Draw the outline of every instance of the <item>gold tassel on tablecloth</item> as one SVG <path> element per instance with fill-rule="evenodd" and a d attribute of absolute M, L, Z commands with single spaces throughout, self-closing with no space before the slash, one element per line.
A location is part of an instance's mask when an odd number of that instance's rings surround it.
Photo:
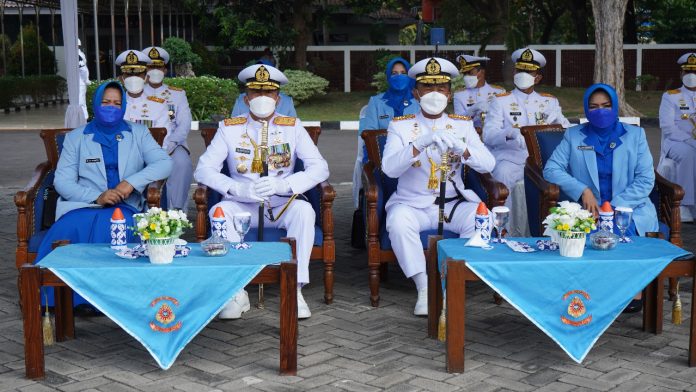
<path fill-rule="evenodd" d="M 682 305 L 679 293 L 679 283 L 678 281 L 675 289 L 676 293 L 676 298 L 673 303 L 672 314 L 672 323 L 676 325 L 681 325 L 682 321 Z"/>
<path fill-rule="evenodd" d="M 438 189 L 438 181 L 437 172 L 439 168 L 439 167 L 433 159 L 429 157 L 428 159 L 430 164 L 430 175 L 428 181 L 428 189 L 433 190 Z"/>
<path fill-rule="evenodd" d="M 446 295 L 443 295 L 443 304 L 441 313 L 439 317 L 438 326 L 438 340 L 442 342 L 446 341 Z"/>
<path fill-rule="evenodd" d="M 46 295 L 45 298 L 45 311 L 42 322 L 43 336 L 43 341 L 44 345 L 49 346 L 53 345 L 55 340 L 54 341 L 53 327 L 50 315 L 48 309 L 48 303 Z"/>

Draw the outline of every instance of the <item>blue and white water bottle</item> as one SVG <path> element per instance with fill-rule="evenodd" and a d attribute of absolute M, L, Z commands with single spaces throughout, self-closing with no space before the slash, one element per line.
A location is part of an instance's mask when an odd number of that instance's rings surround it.
<path fill-rule="evenodd" d="M 124 216 L 121 210 L 117 207 L 114 211 L 111 218 L 110 231 L 110 235 L 111 239 L 110 243 L 112 249 L 121 250 L 127 248 L 127 242 L 126 221 Z"/>
<path fill-rule="evenodd" d="M 224 239 L 227 239 L 227 222 L 223 211 L 221 207 L 217 207 L 214 212 L 213 218 L 211 220 L 211 230 L 213 235 L 216 235 Z"/>
<path fill-rule="evenodd" d="M 481 237 L 487 244 L 490 242 L 491 234 L 489 212 L 485 203 L 484 202 L 480 202 L 477 209 L 475 217 L 475 230 L 479 232 Z"/>
<path fill-rule="evenodd" d="M 614 221 L 614 212 L 609 202 L 605 201 L 600 208 L 599 215 L 599 231 L 613 232 Z"/>

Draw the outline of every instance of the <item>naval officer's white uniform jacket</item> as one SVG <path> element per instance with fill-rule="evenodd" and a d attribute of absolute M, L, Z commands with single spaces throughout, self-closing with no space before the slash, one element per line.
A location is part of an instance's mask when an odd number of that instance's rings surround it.
<path fill-rule="evenodd" d="M 474 126 L 481 127 L 481 119 L 480 115 L 482 111 L 487 112 L 487 107 L 496 94 L 504 93 L 506 91 L 501 87 L 486 83 L 479 88 L 464 89 L 455 93 L 453 99 L 454 112 L 459 115 L 468 116 L 474 119 Z M 482 106 L 486 109 L 481 110 Z"/>
<path fill-rule="evenodd" d="M 167 139 L 167 144 L 163 146 L 170 153 L 178 146 L 183 146 L 188 152 L 187 138 L 191 128 L 192 115 L 187 98 L 186 92 L 182 89 L 163 84 L 156 89 L 146 83 L 144 90 L 144 94 L 150 96 L 154 96 L 165 100 L 167 107 L 167 113 L 169 118 L 172 123 L 172 129 Z"/>
<path fill-rule="evenodd" d="M 659 111 L 659 121 L 662 132 L 662 142 L 659 169 L 667 178 L 683 187 L 685 192 L 682 202 L 683 206 L 693 207 L 696 203 L 696 93 L 682 86 L 678 89 L 670 90 L 663 94 Z M 671 173 L 666 173 L 663 168 L 667 158 L 675 162 L 671 167 Z"/>
<path fill-rule="evenodd" d="M 173 125 L 168 116 L 168 109 L 166 105 L 165 100 L 157 97 L 147 95 L 143 92 L 139 97 L 134 98 L 128 94 L 126 101 L 127 106 L 124 118 L 125 120 L 141 124 L 148 128 L 158 127 L 167 129 L 167 133 L 164 139 L 163 146 L 165 150 L 173 128 Z"/>
<path fill-rule="evenodd" d="M 230 189 L 236 183 L 241 183 L 246 187 L 253 187 L 260 174 L 251 172 L 251 165 L 254 154 L 253 141 L 260 145 L 261 139 L 262 123 L 252 119 L 247 113 L 245 116 L 226 119 L 219 124 L 218 131 L 205 152 L 200 158 L 194 176 L 197 181 L 206 185 L 223 195 L 223 200 L 209 209 L 211 218 L 217 206 L 223 207 L 228 227 L 227 234 L 229 240 L 236 241 L 237 237 L 231 220 L 234 213 L 249 212 L 252 216 L 252 227 L 257 227 L 259 202 L 230 194 Z M 268 139 L 269 152 L 268 163 L 268 175 L 280 177 L 287 181 L 293 194 L 301 194 L 327 179 L 329 175 L 328 165 L 299 120 L 293 117 L 283 117 L 275 115 L 269 120 Z M 279 227 L 287 230 L 287 236 L 296 238 L 298 269 L 298 283 L 309 283 L 308 265 L 315 234 L 315 214 L 310 204 L 304 200 L 296 199 L 290 205 L 285 213 L 273 223 L 266 214 L 264 222 L 267 227 Z M 276 217 L 288 201 L 291 194 L 271 196 L 269 202 Z M 304 171 L 293 172 L 297 159 L 302 159 L 304 166 Z M 230 176 L 225 175 L 220 172 L 225 161 L 228 165 Z"/>

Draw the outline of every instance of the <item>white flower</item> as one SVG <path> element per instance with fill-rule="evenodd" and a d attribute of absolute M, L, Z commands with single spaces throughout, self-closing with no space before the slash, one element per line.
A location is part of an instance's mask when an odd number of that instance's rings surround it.
<path fill-rule="evenodd" d="M 148 223 L 146 219 L 140 219 L 137 224 L 137 228 L 139 229 L 143 229 L 147 227 L 148 225 Z"/>
<path fill-rule="evenodd" d="M 592 217 L 592 215 L 589 211 L 585 210 L 581 210 L 576 213 L 577 218 L 578 218 L 582 220 Z"/>
<path fill-rule="evenodd" d="M 559 203 L 559 207 L 563 208 L 569 215 L 572 215 L 576 213 L 581 210 L 582 210 L 582 207 L 578 203 L 567 201 L 562 201 Z"/>
<path fill-rule="evenodd" d="M 574 224 L 575 220 L 576 219 L 567 215 L 564 215 L 559 218 L 560 223 L 565 225 L 566 224 L 572 227 Z"/>
<path fill-rule="evenodd" d="M 152 207 L 147 211 L 148 213 L 149 214 L 154 215 L 159 214 L 162 210 L 158 207 Z"/>

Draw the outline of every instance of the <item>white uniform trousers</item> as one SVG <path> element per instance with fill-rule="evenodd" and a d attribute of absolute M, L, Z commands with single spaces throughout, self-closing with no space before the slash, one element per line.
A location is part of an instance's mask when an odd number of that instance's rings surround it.
<path fill-rule="evenodd" d="M 192 162 L 189 154 L 184 147 L 178 146 L 170 156 L 173 162 L 172 172 L 167 181 L 167 203 L 169 209 L 180 209 L 184 211 L 188 210 L 189 192 L 193 177 L 193 171 Z"/>
<path fill-rule="evenodd" d="M 510 218 L 507 227 L 510 236 L 515 237 L 526 237 L 530 236 L 529 224 L 527 215 L 526 200 L 524 185 L 524 164 L 518 164 L 503 160 L 498 160 L 492 174 L 495 180 L 502 183 L 508 188 L 509 194 L 505 204 L 510 210 Z"/>
<path fill-rule="evenodd" d="M 434 204 L 425 208 L 417 208 L 402 204 L 393 204 L 387 210 L 386 227 L 392 247 L 401 268 L 408 278 L 420 273 L 426 273 L 426 264 L 424 252 L 419 232 L 437 228 L 439 215 L 438 206 Z M 458 205 L 450 223 L 444 223 L 444 229 L 457 233 L 463 238 L 467 238 L 474 234 L 475 226 L 475 215 L 479 203 L 465 201 Z M 448 218 L 450 212 L 456 201 L 445 204 L 445 214 Z"/>
<path fill-rule="evenodd" d="M 696 149 L 685 143 L 675 143 L 670 148 L 667 154 L 668 158 L 676 162 L 675 168 L 670 180 L 678 184 L 683 188 L 685 193 L 681 205 L 689 207 L 694 206 L 696 200 L 694 194 L 696 178 Z"/>
<path fill-rule="evenodd" d="M 274 222 L 269 220 L 267 209 L 265 209 L 264 226 L 271 228 L 281 228 L 287 230 L 287 237 L 295 238 L 298 268 L 297 269 L 297 284 L 309 284 L 309 276 L 308 267 L 315 236 L 315 213 L 310 203 L 296 199 L 290 205 L 283 215 Z M 258 224 L 258 203 L 244 203 L 233 201 L 221 201 L 208 210 L 211 220 L 217 206 L 222 207 L 227 223 L 227 240 L 238 243 L 239 237 L 234 228 L 232 218 L 235 213 L 246 212 L 251 213 L 251 227 L 257 228 Z M 275 218 L 279 214 L 283 207 L 283 205 L 273 208 Z M 244 241 L 256 241 L 256 238 L 251 238 L 247 236 Z"/>

